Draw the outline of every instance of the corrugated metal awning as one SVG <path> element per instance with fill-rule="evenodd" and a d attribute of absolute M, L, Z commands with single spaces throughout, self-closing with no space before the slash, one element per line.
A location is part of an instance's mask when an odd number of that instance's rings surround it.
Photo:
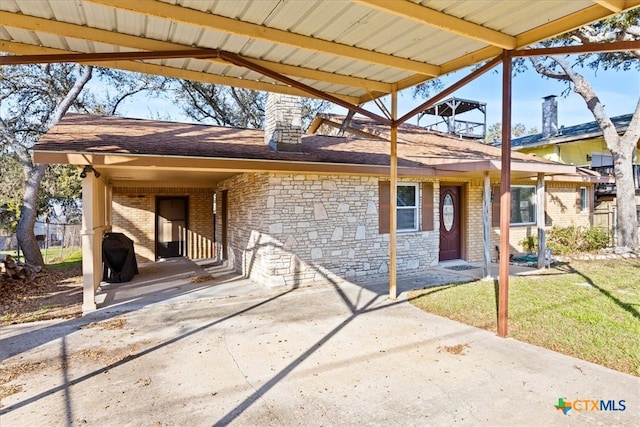
<path fill-rule="evenodd" d="M 393 88 L 402 89 L 497 56 L 504 50 L 518 49 L 640 5 L 640 0 L 608 1 L 604 0 L 540 1 L 475 1 L 283 0 L 135 0 L 79 0 L 69 1 L 47 0 L 3 0 L 0 4 L 0 51 L 22 55 L 79 53 L 88 54 L 211 50 L 228 54 L 207 58 L 189 58 L 188 53 L 178 57 L 150 59 L 107 59 L 96 56 L 85 61 L 108 67 L 268 91 L 313 96 L 290 84 L 228 59 L 234 56 L 351 103 L 358 104 L 391 93 Z"/>

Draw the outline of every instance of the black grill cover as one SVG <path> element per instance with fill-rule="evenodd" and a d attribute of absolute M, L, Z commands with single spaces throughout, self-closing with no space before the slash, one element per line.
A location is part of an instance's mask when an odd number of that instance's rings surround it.
<path fill-rule="evenodd" d="M 102 244 L 103 258 L 103 281 L 111 283 L 127 282 L 131 280 L 135 274 L 138 274 L 137 262 L 135 256 L 133 241 L 125 235 L 121 233 L 105 233 Z"/>

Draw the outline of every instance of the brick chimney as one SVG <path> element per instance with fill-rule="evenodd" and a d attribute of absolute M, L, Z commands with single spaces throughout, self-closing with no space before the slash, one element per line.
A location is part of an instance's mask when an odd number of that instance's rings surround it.
<path fill-rule="evenodd" d="M 265 143 L 270 146 L 273 150 L 283 152 L 302 152 L 301 134 L 302 136 L 301 121 L 302 108 L 300 98 L 294 96 L 275 93 L 269 93 L 267 99 L 265 109 Z"/>
<path fill-rule="evenodd" d="M 550 95 L 543 98 L 542 111 L 542 138 L 550 138 L 558 134 L 558 125 L 557 102 L 555 95 Z"/>

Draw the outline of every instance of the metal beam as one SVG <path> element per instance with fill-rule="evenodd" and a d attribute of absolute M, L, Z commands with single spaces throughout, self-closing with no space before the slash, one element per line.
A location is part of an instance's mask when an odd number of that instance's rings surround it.
<path fill-rule="evenodd" d="M 23 61 L 8 61 L 4 62 L 4 58 L 10 59 L 15 57 L 0 57 L 0 65 L 23 63 L 39 63 L 38 59 L 42 58 L 42 63 L 53 62 L 79 62 L 77 63 L 109 61 L 113 58 L 151 58 L 155 59 L 167 57 L 181 57 L 185 55 L 200 57 L 217 57 L 236 65 L 252 70 L 313 96 L 324 99 L 371 118 L 379 123 L 390 125 L 391 120 L 375 114 L 343 99 L 321 91 L 268 69 L 230 52 L 214 50 L 181 50 L 183 51 L 149 52 L 109 53 L 97 54 L 54 54 L 30 55 L 23 57 Z"/>
<path fill-rule="evenodd" d="M 122 47 L 147 51 L 162 51 L 198 49 L 176 43 L 151 39 L 94 28 L 51 20 L 4 11 L 0 11 L 0 20 L 5 26 L 37 32 L 41 32 L 99 43 L 108 43 L 117 47 Z M 312 79 L 329 83 L 355 87 L 386 94 L 390 93 L 390 84 L 378 81 L 348 76 L 301 67 L 293 66 L 265 60 L 253 59 L 253 62 L 287 76 L 308 79 Z M 217 65 L 229 65 L 218 59 L 207 60 Z"/>
<path fill-rule="evenodd" d="M 5 65 L 66 62 L 91 63 L 106 61 L 164 59 L 188 58 L 203 59 L 210 59 L 219 58 L 219 50 L 213 49 L 182 49 L 176 50 L 125 52 L 91 53 L 67 53 L 63 50 L 58 53 L 12 56 L 6 56 L 0 57 L 0 65 Z M 608 43 L 592 43 L 574 46 L 561 46 L 548 48 L 528 49 L 509 52 L 512 57 L 524 57 L 600 52 L 615 52 L 629 50 L 640 50 L 640 41 L 624 41 Z M 462 81 L 459 86 L 453 86 L 438 95 L 445 96 L 463 86 L 479 75 L 469 76 L 470 80 Z M 367 85 L 390 91 L 390 85 L 386 83 L 380 83 L 369 81 Z M 362 85 L 362 81 L 355 79 L 348 84 Z M 372 95 L 376 97 L 385 95 L 379 92 Z M 6 44 L 12 42 L 0 42 L 0 46 Z M 434 103 L 439 100 L 429 100 L 428 103 Z M 369 101 L 371 91 L 366 96 Z M 430 108 L 423 104 L 420 108 Z M 242 83 L 241 78 L 236 84 Z M 11 52 L 16 50 L 6 49 Z M 260 65 L 260 61 L 254 61 Z M 345 81 L 337 83 L 348 83 Z M 317 76 L 323 78 L 326 76 Z"/>
<path fill-rule="evenodd" d="M 640 41 L 617 41 L 619 42 L 596 43 L 590 43 L 579 45 L 563 46 L 543 48 L 526 49 L 509 52 L 510 56 L 515 57 L 549 56 L 554 55 L 583 54 L 588 53 L 613 52 L 636 50 L 640 50 Z"/>
<path fill-rule="evenodd" d="M 357 105 L 352 104 L 341 99 L 294 80 L 254 63 L 247 59 L 243 58 L 238 55 L 227 52 L 221 51 L 220 58 L 232 63 L 260 73 L 264 75 L 291 86 L 299 89 L 317 97 L 334 103 L 373 119 L 379 123 L 387 125 L 391 125 L 392 121 L 386 118 L 373 113 L 366 110 Z"/>
<path fill-rule="evenodd" d="M 502 61 L 502 57 L 498 56 L 486 64 L 470 73 L 470 74 L 461 79 L 433 97 L 429 99 L 400 118 L 396 122 L 398 125 L 403 123 L 446 97 L 490 70 Z"/>
<path fill-rule="evenodd" d="M 582 10 L 576 13 L 542 25 L 531 30 L 517 35 L 516 49 L 520 49 L 530 45 L 562 34 L 596 21 L 602 20 L 611 16 L 611 11 L 598 5 L 593 6 Z M 441 73 L 446 74 L 497 56 L 502 55 L 502 50 L 495 46 L 488 46 L 452 60 L 441 65 Z M 640 6 L 640 0 L 627 0 L 625 4 L 624 10 L 628 10 Z M 420 83 L 411 77 L 413 85 Z M 399 82 L 400 88 L 407 87 Z"/>
<path fill-rule="evenodd" d="M 419 5 L 410 1 L 366 0 L 354 0 L 356 2 L 381 11 L 408 19 L 462 36 L 468 38 L 480 41 L 495 46 L 506 49 L 514 49 L 516 46 L 516 38 L 512 36 L 430 8 Z"/>
<path fill-rule="evenodd" d="M 593 22 L 608 18 L 612 15 L 610 10 L 598 5 L 595 5 L 580 11 L 540 26 L 517 36 L 517 48 L 519 48 L 569 32 Z M 627 8 L 635 7 L 639 5 L 640 1 L 636 0 L 627 1 Z"/>
<path fill-rule="evenodd" d="M 390 205 L 389 209 L 390 221 L 389 226 L 390 230 L 389 243 L 389 298 L 394 301 L 397 297 L 397 194 L 398 172 L 397 145 L 397 136 L 398 130 L 396 120 L 398 107 L 397 96 L 397 90 L 393 89 L 391 95 L 391 110 L 390 149 Z"/>
<path fill-rule="evenodd" d="M 297 48 L 334 56 L 339 56 L 354 60 L 386 66 L 429 76 L 436 76 L 440 74 L 440 68 L 434 65 L 347 45 L 281 30 L 208 13 L 167 3 L 150 0 L 87 0 L 93 3 L 128 11 L 157 17 L 175 22 L 181 22 L 224 33 L 229 33 L 269 42 L 280 45 L 286 45 Z"/>
<path fill-rule="evenodd" d="M 509 244 L 511 195 L 510 190 L 511 170 L 511 109 L 512 87 L 512 59 L 506 50 L 502 58 L 503 67 L 502 72 L 502 131 L 501 164 L 500 207 L 500 248 L 498 294 L 498 312 L 497 331 L 499 336 L 506 337 L 508 333 L 508 308 L 509 274 L 510 242 Z"/>
<path fill-rule="evenodd" d="M 254 90 L 269 91 L 304 97 L 311 94 L 288 85 L 278 84 L 271 80 L 267 81 L 259 81 L 218 75 L 204 72 L 188 70 L 136 61 L 120 61 L 98 62 L 80 62 L 86 65 L 92 65 L 117 69 L 127 71 L 159 75 L 169 77 L 237 87 L 241 87 Z M 0 51 L 15 53 L 23 53 L 29 55 L 37 55 L 46 54 L 51 55 L 68 53 L 64 50 L 49 48 L 4 41 L 0 41 Z M 338 94 L 334 94 L 334 96 L 350 104 L 358 104 L 358 98 Z"/>
<path fill-rule="evenodd" d="M 211 49 L 200 49 L 196 50 L 183 50 L 144 52 L 120 52 L 98 53 L 72 53 L 50 54 L 27 55 L 15 56 L 0 56 L 0 65 L 36 64 L 55 63 L 65 63 L 70 62 L 77 63 L 128 60 L 174 59 L 179 58 L 219 58 L 219 51 Z"/>
<path fill-rule="evenodd" d="M 615 13 L 618 13 L 622 11 L 625 7 L 625 0 L 593 0 L 595 4 L 596 3 L 606 8 Z"/>

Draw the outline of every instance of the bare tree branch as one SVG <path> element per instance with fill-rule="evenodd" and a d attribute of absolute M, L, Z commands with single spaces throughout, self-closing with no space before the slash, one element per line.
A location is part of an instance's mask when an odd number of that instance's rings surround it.
<path fill-rule="evenodd" d="M 91 66 L 85 66 L 82 73 L 72 88 L 58 105 L 54 112 L 51 116 L 47 124 L 48 129 L 59 122 L 69 109 L 74 102 L 76 102 L 78 96 L 86 84 L 92 77 L 93 67 Z"/>

